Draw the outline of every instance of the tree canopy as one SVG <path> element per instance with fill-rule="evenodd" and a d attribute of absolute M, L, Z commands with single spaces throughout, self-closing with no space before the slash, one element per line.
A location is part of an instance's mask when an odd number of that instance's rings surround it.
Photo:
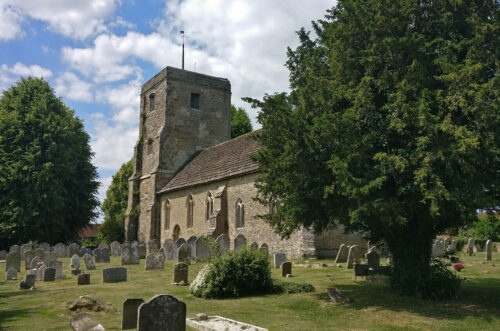
<path fill-rule="evenodd" d="M 303 28 L 298 33 L 300 44 L 295 50 L 288 49 L 287 67 L 290 71 L 291 94 L 266 95 L 262 101 L 252 100 L 253 106 L 262 108 L 257 120 L 264 126 L 258 138 L 263 148 L 254 158 L 260 164 L 261 176 L 257 181 L 258 199 L 266 205 L 271 198 L 279 198 L 282 206 L 276 214 L 263 216 L 285 237 L 301 226 L 312 226 L 318 231 L 339 223 L 346 226 L 347 231 L 361 231 L 373 243 L 386 243 L 393 255 L 393 285 L 407 295 L 423 294 L 431 278 L 430 261 L 432 241 L 435 235 L 452 226 L 460 226 L 476 219 L 477 210 L 495 210 L 500 204 L 500 130 L 499 77 L 500 27 L 497 1 L 363 1 L 339 0 L 323 19 L 313 23 L 315 39 Z"/>
<path fill-rule="evenodd" d="M 128 179 L 132 176 L 133 168 L 133 160 L 130 160 L 122 165 L 115 175 L 113 176 L 112 181 L 106 193 L 106 197 L 102 205 L 102 210 L 104 213 L 104 221 L 100 228 L 97 240 L 104 242 L 110 243 L 114 241 L 123 241 L 124 237 L 124 221 L 128 200 Z"/>
<path fill-rule="evenodd" d="M 244 108 L 240 107 L 236 107 L 233 105 L 231 105 L 231 138 L 234 138 L 246 133 L 250 132 L 253 130 L 251 122 L 249 117 Z"/>
<path fill-rule="evenodd" d="M 87 225 L 96 217 L 96 209 L 99 204 L 97 197 L 98 186 L 96 169 L 91 162 L 92 154 L 89 144 L 89 136 L 85 131 L 82 121 L 59 99 L 46 81 L 35 78 L 22 79 L 14 86 L 5 91 L 0 99 L 0 241 L 5 245 L 35 241 L 53 243 L 70 240 L 76 237 L 78 230 Z"/>

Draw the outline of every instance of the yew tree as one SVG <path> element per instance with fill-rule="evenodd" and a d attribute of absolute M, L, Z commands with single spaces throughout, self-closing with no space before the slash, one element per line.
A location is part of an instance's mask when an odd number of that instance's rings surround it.
<path fill-rule="evenodd" d="M 300 226 L 312 227 L 317 231 L 339 224 L 345 225 L 347 231 L 360 231 L 373 243 L 386 243 L 393 256 L 392 285 L 406 295 L 421 295 L 432 281 L 431 244 L 436 235 L 449 228 L 461 226 L 475 220 L 477 210 L 496 210 L 500 204 L 500 125 L 499 80 L 500 24 L 498 1 L 463 1 L 339 0 L 323 19 L 313 22 L 314 37 L 303 28 L 298 33 L 300 44 L 296 49 L 288 49 L 287 66 L 290 72 L 290 94 L 267 95 L 261 100 L 249 100 L 261 110 L 258 119 L 264 129 L 256 136 L 263 148 L 255 157 L 260 166 L 261 174 L 257 181 L 258 199 L 265 204 L 278 198 L 282 206 L 276 214 L 263 216 L 285 238 Z"/>

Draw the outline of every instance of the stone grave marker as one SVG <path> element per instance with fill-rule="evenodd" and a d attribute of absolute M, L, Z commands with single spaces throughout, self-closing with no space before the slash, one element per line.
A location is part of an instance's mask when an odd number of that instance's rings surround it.
<path fill-rule="evenodd" d="M 127 269 L 125 268 L 106 268 L 104 269 L 103 270 L 103 276 L 102 281 L 105 283 L 110 283 L 127 281 Z"/>
<path fill-rule="evenodd" d="M 32 251 L 32 245 L 28 244 L 23 244 L 20 249 L 21 259 L 25 259 L 25 253 L 28 251 Z"/>
<path fill-rule="evenodd" d="M 145 268 L 145 270 L 163 270 L 164 266 L 165 258 L 163 254 L 160 254 L 156 256 L 152 253 L 146 257 Z"/>
<path fill-rule="evenodd" d="M 35 256 L 34 251 L 30 250 L 26 251 L 24 256 L 25 264 L 25 270 L 29 270 L 31 265 L 31 261 L 34 257 Z"/>
<path fill-rule="evenodd" d="M 188 265 L 185 263 L 178 263 L 174 265 L 173 285 L 188 285 Z"/>
<path fill-rule="evenodd" d="M 158 254 L 160 255 L 164 255 L 162 256 L 165 257 L 166 260 L 166 254 L 165 256 L 164 248 L 162 247 L 158 250 Z"/>
<path fill-rule="evenodd" d="M 48 267 L 44 271 L 43 277 L 43 281 L 55 281 L 56 270 L 57 269 Z"/>
<path fill-rule="evenodd" d="M 110 246 L 111 250 L 111 255 L 114 256 L 121 256 L 122 248 L 121 244 L 117 241 L 113 241 Z"/>
<path fill-rule="evenodd" d="M 216 241 L 219 245 L 220 246 L 221 254 L 225 254 L 230 248 L 230 241 L 229 237 L 225 234 L 221 234 L 216 240 Z"/>
<path fill-rule="evenodd" d="M 198 260 L 202 260 L 210 257 L 210 249 L 206 242 L 202 239 L 204 238 L 199 238 L 196 240 L 195 251 L 195 258 Z"/>
<path fill-rule="evenodd" d="M 357 277 L 365 277 L 369 275 L 369 268 L 368 264 L 366 264 L 354 263 L 354 276 Z"/>
<path fill-rule="evenodd" d="M 46 252 L 43 258 L 43 260 L 44 264 L 48 266 L 51 262 L 56 261 L 57 261 L 57 258 L 55 253 Z"/>
<path fill-rule="evenodd" d="M 487 240 L 485 247 L 486 253 L 486 260 L 491 260 L 492 258 L 492 242 L 491 240 Z"/>
<path fill-rule="evenodd" d="M 475 240 L 472 238 L 471 237 L 468 241 L 467 249 L 467 253 L 469 256 L 473 256 L 474 254 L 474 252 Z"/>
<path fill-rule="evenodd" d="M 35 257 L 39 257 L 42 262 L 44 259 L 44 255 L 45 257 L 46 252 L 39 248 L 37 248 L 34 252 Z"/>
<path fill-rule="evenodd" d="M 6 260 L 6 257 L 8 253 L 6 252 L 8 251 L 2 250 L 0 252 L 0 260 Z"/>
<path fill-rule="evenodd" d="M 287 275 L 291 275 L 292 273 L 292 263 L 290 262 L 284 262 L 281 264 L 282 272 L 282 277 L 287 277 Z"/>
<path fill-rule="evenodd" d="M 88 247 L 81 246 L 83 247 L 80 247 L 77 254 L 80 257 L 84 257 L 82 256 L 88 253 L 89 254 L 93 254 L 92 250 L 87 248 Z"/>
<path fill-rule="evenodd" d="M 143 241 L 139 242 L 137 246 L 139 254 L 140 259 L 145 259 L 147 250 L 146 249 L 146 245 Z"/>
<path fill-rule="evenodd" d="M 352 269 L 355 262 L 356 263 L 360 264 L 360 259 L 359 246 L 355 245 L 354 245 L 349 248 L 349 251 L 347 263 L 347 269 Z"/>
<path fill-rule="evenodd" d="M 176 250 L 174 246 L 175 244 L 173 240 L 171 239 L 166 239 L 163 244 L 164 253 L 167 260 L 174 260 L 175 258 L 175 250 Z"/>
<path fill-rule="evenodd" d="M 69 252 L 68 257 L 71 257 L 79 253 L 79 245 L 75 243 L 71 243 L 68 247 L 69 247 Z"/>
<path fill-rule="evenodd" d="M 50 252 L 50 244 L 49 244 L 45 242 L 43 243 L 42 243 L 37 247 L 39 248 L 45 252 Z"/>
<path fill-rule="evenodd" d="M 456 241 L 452 239 L 450 244 L 449 251 L 456 251 L 457 242 Z"/>
<path fill-rule="evenodd" d="M 20 254 L 21 252 L 21 247 L 19 245 L 15 244 L 15 245 L 10 246 L 9 251 L 9 253 L 16 253 Z"/>
<path fill-rule="evenodd" d="M 36 271 L 36 280 L 43 281 L 44 277 L 45 271 L 47 268 L 47 266 L 43 265 L 41 265 Z"/>
<path fill-rule="evenodd" d="M 247 243 L 245 236 L 241 234 L 239 234 L 235 237 L 234 242 L 234 250 L 237 250 L 245 248 Z"/>
<path fill-rule="evenodd" d="M 109 247 L 107 243 L 100 243 L 97 247 L 97 248 L 102 249 L 107 248 L 109 251 Z"/>
<path fill-rule="evenodd" d="M 7 271 L 6 276 L 6 280 L 17 280 L 17 275 L 18 271 L 13 267 L 11 265 Z"/>
<path fill-rule="evenodd" d="M 372 250 L 366 254 L 366 257 L 369 268 L 376 269 L 380 267 L 380 256 L 376 251 Z"/>
<path fill-rule="evenodd" d="M 87 271 L 88 270 L 96 270 L 96 266 L 95 265 L 93 256 L 89 255 L 91 254 L 86 253 L 83 257 L 84 263 Z"/>
<path fill-rule="evenodd" d="M 94 251 L 95 261 L 97 263 L 110 263 L 110 255 L 109 250 L 106 246 L 106 248 L 98 248 Z"/>
<path fill-rule="evenodd" d="M 159 243 L 157 239 L 153 239 L 149 241 L 148 240 L 147 247 L 147 252 L 150 253 L 154 253 L 156 254 L 158 252 L 160 244 Z"/>
<path fill-rule="evenodd" d="M 335 263 L 343 263 L 347 262 L 348 252 L 348 246 L 344 245 L 346 244 L 341 244 L 339 248 L 338 253 L 336 257 Z"/>
<path fill-rule="evenodd" d="M 338 303 L 344 302 L 349 302 L 349 299 L 343 295 L 340 291 L 335 288 L 327 288 L 326 291 L 329 296 L 333 302 Z"/>
<path fill-rule="evenodd" d="M 37 269 L 39 264 L 43 262 L 42 259 L 38 256 L 34 256 L 31 260 L 30 266 L 30 270 L 35 269 Z"/>
<path fill-rule="evenodd" d="M 190 255 L 189 253 L 189 249 L 186 243 L 183 243 L 177 250 L 177 254 L 176 261 L 179 262 L 183 262 L 187 261 Z"/>
<path fill-rule="evenodd" d="M 172 296 L 164 294 L 160 294 L 153 297 L 149 302 L 141 304 L 138 309 L 137 326 L 138 331 L 154 331 L 158 330 L 167 331 L 173 331 L 186 330 L 186 304 L 183 302 Z"/>
<path fill-rule="evenodd" d="M 122 265 L 127 265 L 138 264 L 140 263 L 140 259 L 139 252 L 137 246 L 138 245 L 129 244 L 127 243 L 122 247 L 121 262 Z"/>
<path fill-rule="evenodd" d="M 48 265 L 50 268 L 54 268 L 56 270 L 55 277 L 57 279 L 65 279 L 65 275 L 63 274 L 62 273 L 62 262 L 60 261 L 53 261 Z"/>
<path fill-rule="evenodd" d="M 7 254 L 6 259 L 5 267 L 5 271 L 6 271 L 11 267 L 15 268 L 18 271 L 16 272 L 20 272 L 21 268 L 21 257 L 20 253 L 14 252 Z"/>
<path fill-rule="evenodd" d="M 274 264 L 275 268 L 280 268 L 281 264 L 285 262 L 286 262 L 286 254 L 282 253 L 275 253 L 274 256 Z"/>
<path fill-rule="evenodd" d="M 55 254 L 57 258 L 62 258 L 66 257 L 66 246 L 60 242 L 53 247 L 53 251 Z"/>
<path fill-rule="evenodd" d="M 260 246 L 259 251 L 260 251 L 264 252 L 268 254 L 268 245 L 265 243 L 264 243 Z"/>
<path fill-rule="evenodd" d="M 135 329 L 137 326 L 138 309 L 140 305 L 144 303 L 144 301 L 142 298 L 138 299 L 133 298 L 131 299 L 126 299 L 123 304 L 122 323 L 122 330 L 129 329 Z"/>
<path fill-rule="evenodd" d="M 443 241 L 444 249 L 446 251 L 448 251 L 449 247 L 451 243 L 451 239 L 449 237 L 447 239 L 446 237 Z"/>
<path fill-rule="evenodd" d="M 103 326 L 89 314 L 87 313 L 83 313 L 75 317 L 70 320 L 70 325 L 74 331 L 90 331 L 88 330 L 97 331 L 103 331 L 105 330 Z"/>
<path fill-rule="evenodd" d="M 82 273 L 84 274 L 79 274 L 77 278 L 77 285 L 89 285 L 90 283 L 90 274 L 86 273 Z"/>
<path fill-rule="evenodd" d="M 25 280 L 20 282 L 20 289 L 29 289 L 33 287 L 34 287 L 35 283 L 36 276 L 32 274 L 28 274 Z"/>
<path fill-rule="evenodd" d="M 71 269 L 75 270 L 79 270 L 80 268 L 80 257 L 76 254 L 71 257 L 70 264 Z"/>
<path fill-rule="evenodd" d="M 186 243 L 185 239 L 183 238 L 179 238 L 176 242 L 175 240 L 174 247 L 174 260 L 178 259 L 177 258 L 177 252 L 181 245 Z"/>
<path fill-rule="evenodd" d="M 252 242 L 250 246 L 250 249 L 253 250 L 258 250 L 258 244 L 256 242 Z"/>
<path fill-rule="evenodd" d="M 190 253 L 190 257 L 194 259 L 196 256 L 196 245 L 197 237 L 195 236 L 190 236 L 186 242 L 187 245 Z"/>

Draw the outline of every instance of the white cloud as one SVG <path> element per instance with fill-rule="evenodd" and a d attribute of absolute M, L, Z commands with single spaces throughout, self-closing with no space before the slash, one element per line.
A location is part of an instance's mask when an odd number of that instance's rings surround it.
<path fill-rule="evenodd" d="M 65 97 L 71 100 L 89 102 L 93 102 L 93 96 L 91 91 L 92 85 L 82 80 L 75 74 L 71 72 L 64 72 L 56 79 L 56 83 L 55 88 L 57 94 Z"/>
<path fill-rule="evenodd" d="M 52 72 L 48 69 L 41 67 L 37 65 L 30 65 L 28 66 L 19 62 L 10 67 L 8 65 L 4 64 L 0 66 L 0 92 L 6 89 L 12 85 L 22 77 L 26 77 L 30 76 L 34 77 L 47 78 L 52 76 Z"/>
<path fill-rule="evenodd" d="M 18 10 L 12 7 L 5 4 L 0 0 L 0 41 L 7 41 L 18 38 L 23 36 L 24 34 L 21 27 L 22 17 Z"/>

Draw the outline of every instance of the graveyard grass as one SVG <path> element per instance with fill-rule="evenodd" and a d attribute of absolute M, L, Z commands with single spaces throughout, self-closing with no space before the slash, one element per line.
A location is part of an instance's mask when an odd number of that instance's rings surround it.
<path fill-rule="evenodd" d="M 120 267 L 120 258 L 112 256 L 110 264 L 96 264 L 97 270 L 91 271 L 91 285 L 77 286 L 76 277 L 69 274 L 69 258 L 61 259 L 67 279 L 50 282 L 37 281 L 35 290 L 19 290 L 19 281 L 6 281 L 5 265 L 0 263 L 0 330 L 69 330 L 69 319 L 79 314 L 68 310 L 68 303 L 82 295 L 94 295 L 119 310 L 115 312 L 90 312 L 107 330 L 119 330 L 121 326 L 121 313 L 123 301 L 128 298 L 142 298 L 147 301 L 156 294 L 170 294 L 184 301 L 187 306 L 187 318 L 202 312 L 212 315 L 219 315 L 274 330 L 429 330 L 433 329 L 452 330 L 500 330 L 500 253 L 494 252 L 492 261 L 485 261 L 485 252 L 472 257 L 459 255 L 465 268 L 460 274 L 468 279 L 464 284 L 463 296 L 457 301 L 431 301 L 399 296 L 391 291 L 388 285 L 352 279 L 353 271 L 335 267 L 316 269 L 293 267 L 293 278 L 280 278 L 280 269 L 273 269 L 273 278 L 302 283 L 308 281 L 317 289 L 312 293 L 260 295 L 234 299 L 210 300 L 196 298 L 190 294 L 187 286 L 171 286 L 173 275 L 173 262 L 167 261 L 164 270 L 144 270 L 144 260 L 138 265 L 125 266 L 128 270 L 128 281 L 120 283 L 102 283 L 102 269 L 111 266 Z M 324 290 L 328 287 L 336 287 L 353 301 L 339 305 L 332 302 Z M 190 283 L 204 264 L 194 262 L 188 270 Z M 311 260 L 310 264 L 333 263 L 332 260 Z M 27 271 L 23 270 L 18 276 L 25 277 Z M 333 281 L 327 279 L 327 274 L 333 277 Z M 303 263 L 304 259 L 293 262 Z"/>

